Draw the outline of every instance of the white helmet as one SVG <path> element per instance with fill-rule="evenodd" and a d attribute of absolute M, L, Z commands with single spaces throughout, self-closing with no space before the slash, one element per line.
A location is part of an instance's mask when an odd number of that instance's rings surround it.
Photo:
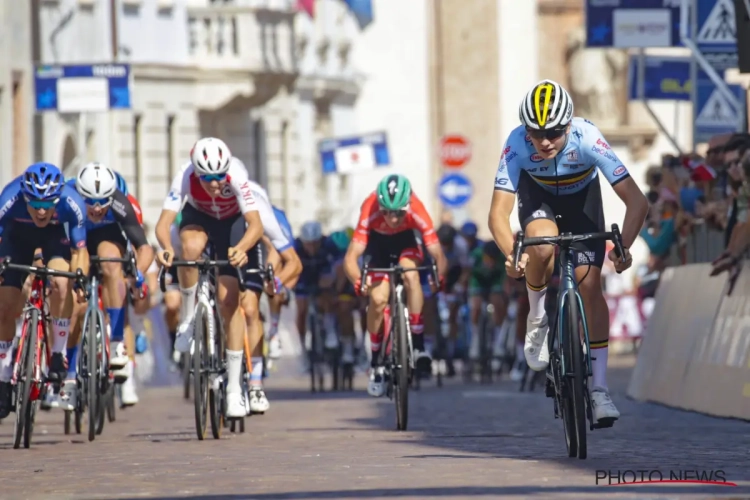
<path fill-rule="evenodd" d="M 320 223 L 316 221 L 311 221 L 304 223 L 301 229 L 300 236 L 300 240 L 303 242 L 316 242 L 322 238 L 322 228 Z"/>
<path fill-rule="evenodd" d="M 117 178 L 113 170 L 98 162 L 93 162 L 87 164 L 80 169 L 76 178 L 76 189 L 81 196 L 88 199 L 99 199 L 108 198 L 114 195 L 117 190 Z"/>
<path fill-rule="evenodd" d="M 193 147 L 190 154 L 191 160 L 197 173 L 201 175 L 221 174 L 226 173 L 229 169 L 229 164 L 232 157 L 230 150 L 222 140 L 210 137 L 198 140 Z"/>
<path fill-rule="evenodd" d="M 551 80 L 543 80 L 536 84 L 526 95 L 519 107 L 520 122 L 531 129 L 544 130 L 565 127 L 573 119 L 573 103 L 570 95 L 561 85 Z"/>

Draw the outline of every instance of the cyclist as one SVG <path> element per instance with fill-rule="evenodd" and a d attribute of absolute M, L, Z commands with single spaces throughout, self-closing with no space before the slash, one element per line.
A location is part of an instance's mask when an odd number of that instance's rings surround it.
<path fill-rule="evenodd" d="M 361 207 L 358 224 L 344 260 L 344 269 L 349 279 L 354 285 L 355 293 L 369 295 L 369 306 L 367 310 L 367 330 L 370 336 L 372 355 L 368 391 L 371 396 L 381 397 L 385 390 L 385 370 L 378 362 L 382 336 L 381 328 L 390 293 L 388 276 L 369 274 L 363 286 L 358 258 L 367 253 L 372 267 L 390 267 L 395 259 L 403 268 L 415 268 L 422 262 L 423 256 L 414 230 L 420 231 L 428 252 L 437 264 L 442 283 L 447 264 L 430 217 L 421 201 L 413 192 L 409 180 L 403 175 L 393 174 L 387 176 L 380 181 L 375 191 L 368 196 Z M 418 272 L 408 272 L 403 275 L 412 336 L 412 342 L 418 371 L 424 372 L 429 369 L 431 358 L 424 346 L 422 313 L 423 295 Z M 441 284 L 433 284 L 433 292 Z"/>
<path fill-rule="evenodd" d="M 351 240 L 345 229 L 331 233 L 330 239 L 337 251 L 336 260 L 333 266 L 335 278 L 336 302 L 336 311 L 342 348 L 341 353 L 341 363 L 346 364 L 355 364 L 355 330 L 353 313 L 357 306 L 356 295 L 353 287 L 347 278 L 343 266 L 343 260 Z"/>
<path fill-rule="evenodd" d="M 482 240 L 478 239 L 478 228 L 476 224 L 471 221 L 467 221 L 461 226 L 460 232 L 467 244 L 470 252 L 473 252 L 477 248 L 481 248 L 483 244 Z"/>
<path fill-rule="evenodd" d="M 263 326 L 260 316 L 260 300 L 264 287 L 263 278 L 257 274 L 251 274 L 246 277 L 245 283 L 247 290 L 242 296 L 241 302 L 245 315 L 252 370 L 250 374 L 249 408 L 252 413 L 264 413 L 270 406 L 263 388 L 263 341 L 264 337 Z M 275 283 L 270 284 L 271 288 L 266 290 L 271 297 L 275 294 L 275 290 L 297 278 L 302 269 L 302 265 L 293 245 L 293 241 L 288 239 L 287 232 L 283 230 L 277 219 L 266 192 L 260 185 L 252 181 L 248 181 L 249 188 L 253 196 L 262 223 L 265 240 L 270 242 L 270 251 L 275 250 L 285 264 L 275 278 Z M 263 259 L 258 254 L 258 263 Z"/>
<path fill-rule="evenodd" d="M 522 125 L 512 131 L 504 147 L 497 172 L 490 214 L 490 229 L 505 257 L 508 276 L 515 278 L 525 275 L 530 307 L 527 323 L 524 352 L 529 368 L 538 371 L 545 370 L 549 362 L 547 339 L 549 327 L 544 305 L 548 282 L 553 271 L 554 249 L 550 245 L 530 247 L 523 254 L 516 270 L 512 254 L 514 237 L 509 220 L 517 194 L 519 202 L 519 220 L 527 237 L 554 236 L 561 232 L 584 233 L 603 231 L 605 224 L 599 179 L 600 171 L 626 205 L 622 236 L 625 254 L 618 259 L 612 250 L 608 255 L 620 272 L 632 265 L 632 258 L 628 249 L 636 239 L 648 211 L 648 201 L 597 128 L 591 122 L 573 115 L 573 103 L 567 91 L 555 81 L 543 80 L 531 89 L 520 104 L 519 112 Z M 602 292 L 601 268 L 605 255 L 605 240 L 582 242 L 586 250 L 576 252 L 576 273 L 590 329 L 593 371 L 591 399 L 595 420 L 603 424 L 614 422 L 620 415 L 610 397 L 606 382 L 609 321 L 608 308 Z"/>
<path fill-rule="evenodd" d="M 500 337 L 502 333 L 502 326 L 505 319 L 507 304 L 506 296 L 504 290 L 505 274 L 505 258 L 493 240 L 489 240 L 480 247 L 475 248 L 471 253 L 471 269 L 469 283 L 471 338 L 471 345 L 469 351 L 469 358 L 476 361 L 479 357 L 479 340 L 480 334 L 478 325 L 480 314 L 484 301 L 488 301 L 493 307 L 494 339 Z"/>
<path fill-rule="evenodd" d="M 48 163 L 34 163 L 20 176 L 9 183 L 0 195 L 0 257 L 10 257 L 14 263 L 30 266 L 35 258 L 35 249 L 41 249 L 49 268 L 64 271 L 80 269 L 87 274 L 89 265 L 89 257 L 86 247 L 85 204 L 75 189 L 65 185 L 63 175 L 57 167 Z M 11 409 L 12 344 L 15 333 L 15 321 L 22 311 L 23 302 L 22 289 L 26 274 L 8 269 L 3 275 L 0 287 L 0 418 L 6 417 Z M 52 319 L 52 352 L 48 376 L 51 381 L 62 382 L 66 375 L 65 349 L 69 333 L 73 304 L 69 280 L 62 278 L 51 278 L 49 309 Z M 78 301 L 83 301 L 85 291 L 75 288 Z M 67 223 L 68 235 L 65 228 Z"/>
<path fill-rule="evenodd" d="M 81 167 L 75 179 L 66 183 L 80 194 L 86 205 L 87 248 L 102 258 L 123 258 L 130 243 L 135 249 L 137 267 L 135 280 L 129 287 L 141 292 L 143 297 L 136 295 L 136 301 L 148 304 L 144 277 L 154 258 L 154 252 L 146 237 L 140 217 L 140 207 L 135 208 L 126 194 L 119 190 L 117 174 L 113 170 L 97 161 Z M 134 338 L 130 338 L 129 346 L 125 343 L 126 297 L 123 281 L 122 264 L 114 262 L 101 263 L 102 277 L 102 301 L 109 319 L 112 344 L 110 367 L 114 371 L 116 380 L 122 383 L 121 402 L 127 406 L 137 404 L 138 398 L 135 387 L 133 358 L 135 351 Z M 68 343 L 67 355 L 68 361 L 68 372 L 59 401 L 59 406 L 69 411 L 76 408 L 76 361 L 82 321 L 77 322 L 78 327 Z M 85 306 L 78 311 L 85 314 Z"/>
<path fill-rule="evenodd" d="M 157 239 L 163 250 L 157 257 L 161 265 L 170 267 L 175 255 L 169 230 L 181 209 L 182 219 L 180 227 L 181 257 L 190 260 L 200 259 L 210 238 L 216 257 L 221 260 L 228 259 L 234 267 L 242 267 L 249 262 L 251 268 L 259 265 L 257 245 L 263 235 L 263 228 L 244 165 L 234 158 L 224 142 L 216 138 L 202 138 L 196 142 L 190 153 L 191 160 L 177 175 L 166 198 L 155 231 Z M 227 333 L 226 356 L 227 378 L 227 417 L 238 418 L 247 415 L 247 407 L 242 393 L 240 376 L 242 367 L 245 325 L 240 307 L 239 285 L 235 270 L 225 267 L 218 271 L 216 298 Z M 198 271 L 194 268 L 180 268 L 178 272 L 182 302 L 182 321 L 175 340 L 175 348 L 181 352 L 189 351 L 193 333 Z M 187 200 L 183 208 L 183 197 Z"/>
<path fill-rule="evenodd" d="M 455 353 L 455 346 L 458 335 L 458 313 L 460 306 L 464 302 L 466 287 L 471 270 L 468 247 L 467 243 L 451 224 L 444 223 L 437 229 L 437 235 L 447 262 L 447 276 L 445 282 L 444 298 L 449 310 L 449 336 L 447 344 L 447 377 L 455 376 L 455 369 L 453 361 Z"/>
<path fill-rule="evenodd" d="M 287 283 L 282 283 L 282 286 L 276 290 L 276 294 L 271 297 L 269 301 L 270 317 L 270 327 L 268 332 L 269 348 L 269 358 L 274 360 L 280 358 L 282 354 L 282 347 L 280 339 L 278 335 L 278 326 L 281 312 L 281 308 L 289 303 L 290 295 L 290 289 L 293 289 L 297 282 L 302 269 L 302 264 L 295 250 L 296 259 L 300 265 L 299 272 L 294 279 L 290 279 Z M 277 221 L 285 235 L 287 240 L 291 242 L 295 241 L 291 227 L 284 211 L 275 206 L 272 206 Z M 285 261 L 281 265 L 288 265 Z"/>
<path fill-rule="evenodd" d="M 307 322 L 310 292 L 316 289 L 323 291 L 329 290 L 334 283 L 333 266 L 338 252 L 330 239 L 323 236 L 321 224 L 316 221 L 310 221 L 303 224 L 300 231 L 300 235 L 295 241 L 295 249 L 301 260 L 303 268 L 294 290 L 297 308 L 296 321 L 301 343 L 305 346 L 305 338 L 307 330 Z M 321 293 L 317 306 L 323 315 L 323 325 L 325 332 L 324 346 L 333 350 L 338 344 L 338 338 L 336 330 L 336 320 L 333 310 L 333 302 L 330 294 Z M 306 372 L 309 368 L 307 356 L 303 356 L 303 364 Z"/>
<path fill-rule="evenodd" d="M 180 360 L 180 352 L 174 349 L 174 345 L 177 332 L 181 319 L 180 313 L 181 305 L 181 295 L 178 281 L 177 268 L 170 268 L 166 271 L 165 280 L 166 290 L 163 295 L 165 322 L 169 333 L 172 349 L 172 359 L 175 364 L 178 364 Z M 170 228 L 170 235 L 173 249 L 178 257 L 181 255 L 181 247 L 179 229 L 183 214 L 179 212 Z"/>

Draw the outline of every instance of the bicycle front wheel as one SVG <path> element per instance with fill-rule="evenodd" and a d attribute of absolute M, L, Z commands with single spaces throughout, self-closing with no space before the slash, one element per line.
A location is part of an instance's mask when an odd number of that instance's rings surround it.
<path fill-rule="evenodd" d="M 226 404 L 225 397 L 225 389 L 227 381 L 223 381 L 218 387 L 210 387 L 209 392 L 209 402 L 211 429 L 214 439 L 220 439 L 222 430 L 224 426 L 224 417 Z M 211 373 L 215 376 L 222 372 L 225 364 L 225 351 L 222 344 L 223 331 L 221 331 L 219 322 L 215 320 L 214 325 L 215 331 L 214 342 L 214 353 L 211 359 Z M 203 327 L 204 331 L 209 332 L 209 317 L 206 313 L 202 319 L 204 323 Z M 208 342 L 208 335 L 205 340 Z"/>
<path fill-rule="evenodd" d="M 195 422 L 197 435 L 199 440 L 203 440 L 206 434 L 207 414 L 209 387 L 208 375 L 209 365 L 208 351 L 206 341 L 207 329 L 205 305 L 199 304 L 196 312 L 193 339 L 192 368 L 193 374 L 194 396 Z"/>
<path fill-rule="evenodd" d="M 84 331 L 86 348 L 87 366 L 86 388 L 87 392 L 88 424 L 88 441 L 94 441 L 96 434 L 97 426 L 99 422 L 99 390 L 98 386 L 99 374 L 99 363 L 97 339 L 97 324 L 96 313 L 90 310 L 87 314 L 84 322 L 86 327 Z"/>
<path fill-rule="evenodd" d="M 14 449 L 19 448 L 23 438 L 25 448 L 28 448 L 31 440 L 26 438 L 28 421 L 30 416 L 31 396 L 31 391 L 33 383 L 33 375 L 35 355 L 37 339 L 37 330 L 39 323 L 39 310 L 31 309 L 24 338 L 23 339 L 22 354 L 20 358 L 21 364 L 18 371 L 19 375 L 16 385 L 16 424 L 14 430 Z"/>
<path fill-rule="evenodd" d="M 403 304 L 399 300 L 396 305 L 395 338 L 393 336 L 393 357 L 396 363 L 391 375 L 394 379 L 395 394 L 397 421 L 397 430 L 407 430 L 408 416 L 409 362 L 409 350 L 407 336 L 407 321 Z"/>
<path fill-rule="evenodd" d="M 566 334 L 563 343 L 567 391 L 564 400 L 564 423 L 569 456 L 585 459 L 587 455 L 586 416 L 585 407 L 585 383 L 586 371 L 584 366 L 580 336 L 580 322 L 586 320 L 580 317 L 577 294 L 569 292 L 566 298 L 566 309 L 565 320 Z"/>

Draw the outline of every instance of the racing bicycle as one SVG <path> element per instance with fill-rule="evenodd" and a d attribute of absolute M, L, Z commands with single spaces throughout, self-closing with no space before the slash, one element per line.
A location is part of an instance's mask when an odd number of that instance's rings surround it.
<path fill-rule="evenodd" d="M 546 396 L 553 398 L 555 418 L 562 418 L 569 457 L 586 458 L 587 452 L 586 419 L 590 424 L 590 429 L 612 426 L 612 421 L 608 425 L 594 424 L 588 386 L 588 379 L 592 372 L 588 325 L 574 270 L 575 246 L 583 241 L 608 239 L 613 242 L 616 254 L 620 256 L 624 255 L 620 231 L 617 224 L 613 224 L 610 232 L 582 234 L 563 233 L 558 236 L 548 236 L 525 238 L 521 230 L 517 234 L 513 252 L 514 263 L 518 263 L 525 247 L 549 244 L 558 246 L 560 250 L 558 259 L 560 282 L 556 305 L 558 313 L 551 324 L 550 360 L 547 370 Z"/>

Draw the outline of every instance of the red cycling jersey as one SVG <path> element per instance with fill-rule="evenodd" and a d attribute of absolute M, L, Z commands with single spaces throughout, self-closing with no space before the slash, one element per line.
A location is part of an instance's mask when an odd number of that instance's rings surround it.
<path fill-rule="evenodd" d="M 143 226 L 143 219 L 142 210 L 138 202 L 134 196 L 128 193 L 127 197 L 133 207 L 135 214 L 139 224 Z"/>
<path fill-rule="evenodd" d="M 393 227 L 388 225 L 378 203 L 377 194 L 373 191 L 362 204 L 358 224 L 352 239 L 360 244 L 367 245 L 370 230 L 387 235 L 399 233 L 406 230 L 415 229 L 421 232 L 425 246 L 431 246 L 439 243 L 431 218 L 423 204 L 413 192 L 406 210 L 406 214 L 399 226 Z"/>

